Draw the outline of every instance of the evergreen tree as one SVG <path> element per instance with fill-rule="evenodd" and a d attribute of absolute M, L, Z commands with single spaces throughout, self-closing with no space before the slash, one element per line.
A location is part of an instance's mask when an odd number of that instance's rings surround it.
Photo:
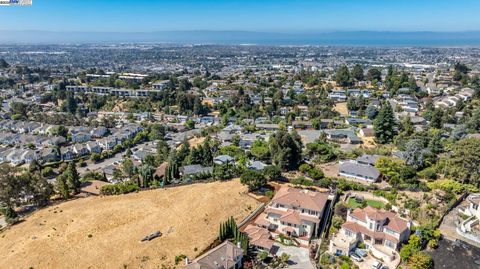
<path fill-rule="evenodd" d="M 75 162 L 71 161 L 73 162 L 70 162 L 65 172 L 64 172 L 66 176 L 67 180 L 67 184 L 70 191 L 76 194 L 80 192 L 81 185 L 80 178 L 80 177 L 76 168 Z"/>
<path fill-rule="evenodd" d="M 384 102 L 378 115 L 374 121 L 374 129 L 375 133 L 376 141 L 381 144 L 386 144 L 392 142 L 394 137 L 397 133 L 397 126 L 392 108 L 388 103 Z"/>
<path fill-rule="evenodd" d="M 346 65 L 342 65 L 337 71 L 335 76 L 335 80 L 338 86 L 343 87 L 351 86 L 353 84 L 352 82 L 352 78 L 349 71 L 348 67 Z"/>
<path fill-rule="evenodd" d="M 352 76 L 358 81 L 363 81 L 364 79 L 364 72 L 363 67 L 358 64 L 356 64 L 353 69 L 352 72 Z"/>
<path fill-rule="evenodd" d="M 70 197 L 70 190 L 67 183 L 67 176 L 64 174 L 62 174 L 56 178 L 56 184 L 57 192 L 65 199 L 71 198 Z"/>

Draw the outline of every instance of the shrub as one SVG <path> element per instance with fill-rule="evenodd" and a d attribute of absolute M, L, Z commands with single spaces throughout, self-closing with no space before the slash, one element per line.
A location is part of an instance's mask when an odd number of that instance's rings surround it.
<path fill-rule="evenodd" d="M 317 168 L 313 168 L 308 171 L 308 175 L 313 179 L 315 180 L 319 180 L 323 178 L 324 178 L 324 174 L 322 170 Z"/>
<path fill-rule="evenodd" d="M 272 199 L 274 195 L 274 192 L 270 190 L 269 190 L 265 192 L 265 196 L 266 196 L 270 199 Z"/>
<path fill-rule="evenodd" d="M 175 257 L 175 265 L 178 265 L 181 261 L 185 260 L 185 259 L 187 256 L 183 254 L 181 254 L 176 256 Z"/>
<path fill-rule="evenodd" d="M 308 164 L 305 163 L 299 166 L 299 171 L 303 173 L 306 173 L 312 169 L 312 167 Z"/>
<path fill-rule="evenodd" d="M 42 172 L 42 176 L 47 177 L 53 176 L 54 175 L 54 171 L 53 168 L 49 167 L 44 167 L 46 168 L 42 169 L 41 174 Z"/>
<path fill-rule="evenodd" d="M 120 183 L 109 185 L 102 186 L 100 190 L 100 194 L 105 195 L 116 195 L 129 193 L 139 191 L 140 187 L 136 184 L 131 182 L 123 182 L 121 183 Z"/>
<path fill-rule="evenodd" d="M 466 191 L 473 192 L 478 192 L 478 188 L 472 185 L 468 184 L 463 184 L 454 180 L 450 179 L 445 179 L 441 180 L 435 180 L 437 181 L 427 183 L 428 188 L 433 189 L 438 189 L 456 194 L 460 194 Z"/>
<path fill-rule="evenodd" d="M 433 249 L 438 247 L 438 241 L 435 239 L 430 239 L 432 240 L 428 241 L 428 247 Z"/>

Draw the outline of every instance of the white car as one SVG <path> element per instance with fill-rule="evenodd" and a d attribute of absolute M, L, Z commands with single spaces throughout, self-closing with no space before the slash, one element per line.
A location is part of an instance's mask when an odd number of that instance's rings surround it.
<path fill-rule="evenodd" d="M 374 262 L 371 267 L 373 269 L 379 269 L 382 265 L 382 263 L 378 261 L 374 261 Z"/>
<path fill-rule="evenodd" d="M 362 262 L 363 261 L 362 257 L 361 257 L 355 253 L 351 252 L 353 253 L 350 253 L 350 258 L 358 262 Z"/>

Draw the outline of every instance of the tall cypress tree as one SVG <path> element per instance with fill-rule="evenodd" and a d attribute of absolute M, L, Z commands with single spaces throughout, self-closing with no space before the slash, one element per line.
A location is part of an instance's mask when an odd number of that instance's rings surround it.
<path fill-rule="evenodd" d="M 397 126 L 394 115 L 391 105 L 386 102 L 384 102 L 380 111 L 377 117 L 374 122 L 374 128 L 376 140 L 378 143 L 383 144 L 392 143 L 393 139 L 397 133 Z"/>

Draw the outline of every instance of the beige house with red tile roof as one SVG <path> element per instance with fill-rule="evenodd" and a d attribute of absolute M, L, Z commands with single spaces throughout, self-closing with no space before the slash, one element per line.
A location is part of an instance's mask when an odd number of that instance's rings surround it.
<path fill-rule="evenodd" d="M 276 194 L 270 203 L 266 208 L 263 213 L 258 216 L 254 223 L 258 226 L 269 230 L 275 234 L 283 234 L 294 238 L 303 245 L 308 245 L 311 237 L 318 234 L 320 226 L 320 222 L 324 212 L 324 209 L 329 197 L 329 193 L 324 193 L 287 187 L 282 187 Z"/>
<path fill-rule="evenodd" d="M 250 244 L 258 249 L 264 250 L 270 253 L 272 249 L 274 241 L 270 238 L 272 238 L 270 233 L 267 229 L 257 226 L 249 224 L 245 229 L 244 231 L 249 237 L 249 242 Z"/>
<path fill-rule="evenodd" d="M 368 206 L 363 209 L 358 208 L 348 212 L 346 221 L 342 226 L 340 230 L 330 242 L 329 252 L 333 254 L 340 255 L 348 255 L 357 245 L 360 242 L 364 243 L 367 249 L 371 251 L 374 256 L 387 260 L 393 260 L 397 256 L 397 251 L 402 243 L 408 240 L 410 233 L 411 222 L 396 215 L 396 213 Z"/>

